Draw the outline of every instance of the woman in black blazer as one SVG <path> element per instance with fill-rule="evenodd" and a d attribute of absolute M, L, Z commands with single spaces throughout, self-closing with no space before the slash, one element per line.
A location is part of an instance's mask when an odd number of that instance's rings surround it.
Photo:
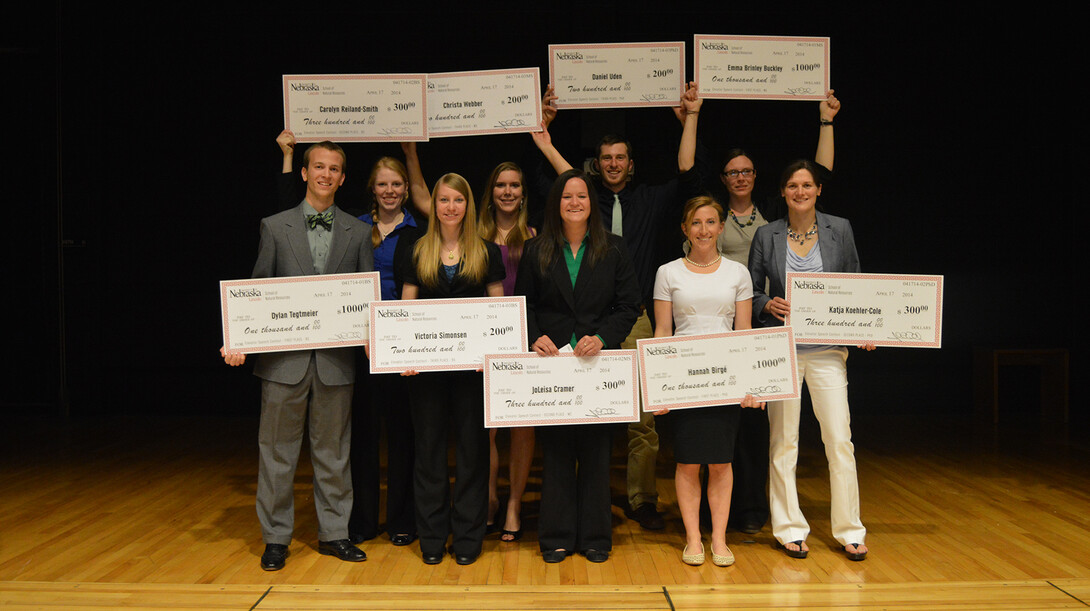
<path fill-rule="evenodd" d="M 580 170 L 570 170 L 558 176 L 546 200 L 543 233 L 527 242 L 519 268 L 514 294 L 526 296 L 528 334 L 534 339 L 531 348 L 541 356 L 553 356 L 567 343 L 577 356 L 595 356 L 604 348 L 618 348 L 639 316 L 640 292 L 630 257 L 621 238 L 604 231 L 592 184 Z M 539 427 L 538 434 L 543 456 L 543 477 L 539 541 L 545 562 L 559 562 L 576 550 L 593 562 L 605 562 L 612 547 L 609 477 L 611 426 L 590 424 Z"/>

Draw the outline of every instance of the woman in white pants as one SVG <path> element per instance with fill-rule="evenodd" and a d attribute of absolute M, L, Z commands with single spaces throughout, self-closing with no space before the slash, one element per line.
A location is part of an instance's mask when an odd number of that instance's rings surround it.
<path fill-rule="evenodd" d="M 788 207 L 787 217 L 759 228 L 753 240 L 749 257 L 749 268 L 754 286 L 753 308 L 757 325 L 766 327 L 781 325 L 790 311 L 790 304 L 784 299 L 786 272 L 860 272 L 860 267 L 850 223 L 845 219 L 817 212 L 815 207 L 821 188 L 812 162 L 801 160 L 789 165 L 782 176 L 781 189 Z M 805 381 L 818 419 L 829 465 L 831 493 L 831 524 L 834 538 L 841 544 L 848 558 L 856 561 L 865 559 L 868 550 L 864 543 L 866 532 L 860 518 L 858 485 L 850 425 L 846 371 L 847 349 L 841 346 L 799 345 L 796 350 L 799 381 Z M 801 406 L 800 399 L 767 403 L 770 425 L 770 504 L 773 533 L 788 555 L 794 558 L 806 558 L 808 550 L 806 543 L 809 527 L 800 509 L 795 479 Z M 862 347 L 872 351 L 874 346 L 869 344 Z"/>

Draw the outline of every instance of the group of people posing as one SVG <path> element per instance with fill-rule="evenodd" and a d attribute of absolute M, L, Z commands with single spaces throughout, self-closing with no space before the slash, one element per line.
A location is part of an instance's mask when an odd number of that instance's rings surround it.
<path fill-rule="evenodd" d="M 263 220 L 255 278 L 378 270 L 383 300 L 525 295 L 530 349 L 545 358 L 568 346 L 579 356 L 593 356 L 606 349 L 635 348 L 637 339 L 782 325 L 790 311 L 783 282 L 788 271 L 857 272 L 859 264 L 849 221 L 817 211 L 817 199 L 833 165 L 833 119 L 841 106 L 831 91 L 821 103 L 817 157 L 790 164 L 782 174 L 779 197 L 754 199 L 755 166 L 744 150 L 730 150 L 719 173 L 728 194 L 726 207 L 704 192 L 696 125 L 703 103 L 690 83 L 674 111 L 682 127 L 676 177 L 660 185 L 632 184 L 633 160 L 631 143 L 616 136 L 603 137 L 589 173 L 573 168 L 553 145 L 548 128 L 557 115 L 551 86 L 543 99 L 544 130 L 530 135 L 557 178 L 542 168 L 529 178 L 516 163 L 503 162 L 491 172 L 478 204 L 466 178 L 445 173 L 428 189 L 414 143 L 402 144 L 406 162 L 387 156 L 375 162 L 367 182 L 372 205 L 357 218 L 334 205 L 334 195 L 345 179 L 345 151 L 329 141 L 310 146 L 303 155 L 304 200 L 298 204 L 293 168 L 294 136 L 286 130 L 277 139 L 285 158 L 280 186 L 283 211 Z M 497 490 L 499 463 L 494 430 L 484 429 L 482 379 L 480 372 L 403 372 L 401 376 L 356 374 L 352 348 L 262 354 L 254 368 L 262 383 L 257 509 L 266 543 L 260 566 L 269 571 L 284 567 L 293 528 L 293 480 L 304 430 L 309 434 L 321 552 L 350 562 L 367 559 L 357 544 L 378 535 L 380 421 L 385 421 L 387 456 L 386 532 L 394 546 L 418 542 L 424 563 L 439 564 L 448 552 L 459 565 L 477 560 L 487 533 L 497 531 L 501 541 L 514 544 L 523 536 L 521 507 L 536 443 L 541 447 L 542 479 L 538 539 L 544 562 L 560 562 L 577 551 L 593 562 L 606 562 L 612 549 L 610 459 L 614 426 L 593 424 L 510 428 L 509 498 L 502 508 Z M 647 413 L 628 427 L 628 516 L 647 529 L 662 529 L 654 471 L 660 446 L 654 420 L 668 418 L 673 432 L 678 505 L 686 533 L 681 561 L 699 566 L 707 557 L 700 529 L 701 467 L 706 464 L 712 563 L 726 567 L 735 561 L 726 541 L 728 526 L 747 533 L 759 532 L 771 514 L 773 534 L 788 556 L 805 558 L 809 528 L 800 508 L 795 483 L 800 405 L 798 399 L 765 403 L 749 395 L 742 404 Z M 845 347 L 797 346 L 799 376 L 808 386 L 829 461 L 833 535 L 852 561 L 866 558 L 848 410 Z M 685 256 L 659 267 L 655 250 L 663 228 L 681 221 Z M 530 226 L 530 192 L 545 193 L 540 228 Z M 246 355 L 222 351 L 228 365 L 242 365 Z M 454 441 L 454 485 L 450 483 L 448 440 Z M 369 402 L 352 405 L 353 388 Z"/>

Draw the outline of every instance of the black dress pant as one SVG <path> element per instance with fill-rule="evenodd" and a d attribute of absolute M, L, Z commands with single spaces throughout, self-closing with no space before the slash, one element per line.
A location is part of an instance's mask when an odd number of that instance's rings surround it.
<path fill-rule="evenodd" d="M 608 551 L 612 549 L 611 529 L 612 525 L 609 472 L 613 425 L 563 425 L 537 427 L 536 432 L 543 458 L 543 474 L 541 508 L 539 523 L 539 539 L 542 552 L 559 549 L 582 552 L 591 549 Z"/>
<path fill-rule="evenodd" d="M 428 372 L 407 378 L 416 446 L 414 477 L 417 530 L 420 537 L 420 549 L 425 555 L 443 552 L 448 536 L 453 535 L 452 546 L 454 554 L 473 555 L 480 553 L 485 532 L 488 495 L 489 457 L 488 434 L 483 424 L 483 401 L 482 374 L 474 372 Z M 448 441 L 452 435 L 455 445 L 455 483 L 452 497 L 448 468 Z"/>
<path fill-rule="evenodd" d="M 380 516 L 380 452 L 382 427 L 385 422 L 387 445 L 387 482 L 386 531 L 388 535 L 417 533 L 413 486 L 414 444 L 407 386 L 403 377 L 395 374 L 368 374 L 369 363 L 363 358 L 357 371 L 357 380 L 353 408 L 353 433 L 351 450 L 352 478 L 355 499 L 349 521 L 349 532 L 366 540 L 377 536 Z"/>
<path fill-rule="evenodd" d="M 736 441 L 733 464 L 733 474 L 734 478 L 731 502 L 731 510 L 728 523 L 731 528 L 738 529 L 747 524 L 758 524 L 763 526 L 769 519 L 769 503 L 766 489 L 769 475 L 769 422 L 766 410 L 742 408 Z"/>

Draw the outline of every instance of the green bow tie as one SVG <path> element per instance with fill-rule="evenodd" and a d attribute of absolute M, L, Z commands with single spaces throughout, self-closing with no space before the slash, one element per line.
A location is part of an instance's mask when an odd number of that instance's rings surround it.
<path fill-rule="evenodd" d="M 309 229 L 315 229 L 320 224 L 327 230 L 331 230 L 333 222 L 334 215 L 332 210 L 328 210 L 322 213 L 310 215 L 306 215 L 306 221 Z"/>

